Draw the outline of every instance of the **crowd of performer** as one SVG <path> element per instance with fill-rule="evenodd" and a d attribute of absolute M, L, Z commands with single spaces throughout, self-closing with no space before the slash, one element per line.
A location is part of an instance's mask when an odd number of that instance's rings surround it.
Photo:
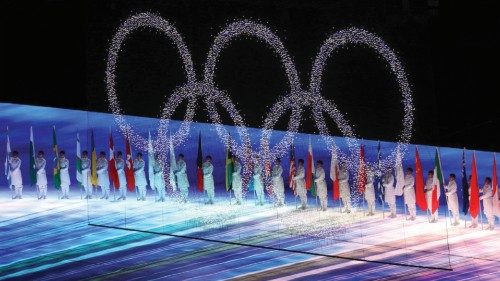
<path fill-rule="evenodd" d="M 416 220 L 416 214 L 415 178 L 412 168 L 407 168 L 404 177 L 404 186 L 402 194 L 397 194 L 395 186 L 395 178 L 391 169 L 386 170 L 381 177 L 384 201 L 389 206 L 389 218 L 396 218 L 396 196 L 403 195 L 405 212 L 408 210 L 408 220 Z M 100 152 L 96 162 L 97 182 L 92 185 L 91 178 L 91 160 L 87 151 L 82 151 L 81 158 L 82 185 L 86 199 L 92 199 L 94 195 L 94 187 L 101 190 L 100 199 L 110 199 L 110 181 L 108 167 L 109 162 L 104 151 Z M 12 199 L 22 199 L 23 183 L 21 168 L 21 160 L 17 151 L 13 151 L 11 156 L 8 160 L 10 180 L 9 184 L 13 192 Z M 166 190 L 164 173 L 160 155 L 156 152 L 154 159 L 150 188 L 155 191 L 156 201 L 165 202 Z M 145 201 L 148 183 L 145 172 L 145 163 L 142 153 L 138 152 L 133 162 L 134 180 L 137 191 L 136 196 L 138 201 Z M 341 212 L 348 213 L 352 212 L 351 197 L 351 189 L 349 185 L 349 173 L 345 163 L 340 162 L 338 175 L 339 185 L 339 196 L 342 203 Z M 285 194 L 282 165 L 280 159 L 276 159 L 271 168 L 271 178 L 272 192 L 277 206 L 283 206 L 285 202 Z M 482 188 L 480 197 L 488 224 L 488 229 L 494 229 L 495 215 L 493 200 L 500 200 L 493 197 L 492 181 L 490 177 L 486 177 Z M 303 159 L 299 159 L 296 171 L 292 179 L 294 187 L 294 192 L 300 201 L 300 208 L 305 210 L 308 206 L 308 193 L 306 187 L 306 173 Z M 456 174 L 450 174 L 444 188 L 453 225 L 459 225 L 460 219 L 457 191 Z M 179 189 L 181 202 L 187 202 L 189 197 L 189 183 L 186 171 L 187 167 L 183 154 L 179 154 L 176 163 L 176 168 L 174 172 L 176 185 Z M 214 169 L 211 156 L 206 156 L 202 165 L 203 187 L 207 197 L 206 204 L 213 204 L 215 200 L 215 188 L 213 174 Z M 47 182 L 46 162 L 43 151 L 39 151 L 34 163 L 36 174 L 36 184 L 38 192 L 38 199 L 47 199 Z M 321 210 L 326 211 L 328 207 L 327 186 L 322 161 L 318 160 L 315 164 L 314 181 L 316 188 Z M 264 205 L 266 199 L 263 178 L 263 170 L 260 159 L 256 157 L 252 166 L 252 182 L 255 193 L 256 205 Z M 242 166 L 237 156 L 232 156 L 231 189 L 236 200 L 236 204 L 242 204 L 243 200 Z M 65 151 L 60 151 L 58 161 L 60 176 L 60 199 L 69 199 L 71 182 L 69 172 L 69 161 L 65 156 Z M 367 203 L 367 215 L 372 217 L 375 213 L 376 203 L 376 195 L 374 183 L 375 171 L 368 166 L 366 181 L 363 196 Z M 119 194 L 118 200 L 127 200 L 127 180 L 125 173 L 126 162 L 121 151 L 117 151 L 114 160 L 120 184 L 118 188 Z M 434 189 L 434 170 L 428 172 L 424 188 L 426 197 L 430 222 L 438 222 L 438 209 L 432 210 L 432 193 Z M 471 227 L 478 227 L 478 220 L 477 215 L 472 221 Z"/>

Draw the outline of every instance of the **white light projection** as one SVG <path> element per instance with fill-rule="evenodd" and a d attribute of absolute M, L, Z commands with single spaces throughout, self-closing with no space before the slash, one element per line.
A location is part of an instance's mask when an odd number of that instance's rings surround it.
<path fill-rule="evenodd" d="M 204 79 L 197 81 L 190 53 L 180 34 L 168 21 L 153 13 L 140 13 L 129 18 L 122 23 L 113 37 L 109 51 L 106 73 L 106 86 L 109 103 L 117 124 L 123 134 L 129 136 L 133 145 L 142 150 L 147 150 L 147 139 L 138 134 L 126 120 L 116 92 L 116 65 L 121 48 L 127 38 L 133 31 L 143 28 L 151 28 L 159 31 L 173 41 L 183 62 L 187 80 L 185 84 L 176 88 L 165 103 L 160 116 L 160 122 L 154 146 L 161 154 L 167 171 L 169 161 L 166 161 L 170 142 L 176 147 L 182 144 L 188 136 L 198 102 L 202 100 L 219 137 L 242 161 L 244 183 L 248 180 L 251 174 L 251 162 L 254 155 L 261 155 L 262 167 L 287 153 L 300 126 L 302 115 L 307 109 L 311 110 L 318 130 L 322 136 L 328 149 L 335 149 L 339 157 L 347 166 L 351 173 L 356 174 L 359 156 L 359 146 L 358 137 L 349 123 L 333 102 L 320 95 L 323 71 L 328 59 L 335 50 L 350 44 L 362 44 L 368 46 L 383 58 L 396 78 L 401 93 L 404 112 L 403 129 L 398 138 L 398 146 L 403 156 L 412 134 L 414 109 L 410 87 L 403 67 L 393 50 L 385 44 L 383 40 L 368 31 L 356 28 L 351 28 L 338 31 L 326 39 L 322 45 L 312 67 L 309 90 L 302 89 L 295 65 L 282 42 L 269 28 L 261 24 L 246 20 L 237 21 L 230 24 L 216 36 L 208 54 L 204 70 Z M 243 118 L 233 102 L 225 92 L 217 88 L 214 81 L 217 60 L 224 49 L 234 39 L 243 36 L 262 41 L 278 55 L 287 76 L 290 92 L 270 107 L 261 130 L 260 148 L 254 152 Z M 349 153 L 339 151 L 322 115 L 327 114 L 336 124 L 344 136 L 349 148 Z M 270 139 L 274 126 L 282 115 L 291 110 L 286 135 L 275 145 L 270 147 Z M 228 113 L 237 128 L 241 145 L 230 135 L 222 124 L 216 105 L 220 104 Z M 184 99 L 188 100 L 185 116 L 180 128 L 175 132 L 169 131 L 169 121 L 174 111 Z M 397 148 L 381 161 L 383 169 L 394 167 Z M 268 194 L 272 195 L 269 176 L 265 176 Z M 359 195 L 353 194 L 355 202 Z M 373 167 L 376 163 L 367 163 Z"/>

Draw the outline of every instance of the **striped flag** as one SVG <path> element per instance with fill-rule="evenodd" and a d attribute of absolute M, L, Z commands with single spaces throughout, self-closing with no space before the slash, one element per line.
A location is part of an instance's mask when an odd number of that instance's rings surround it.
<path fill-rule="evenodd" d="M 444 186 L 444 179 L 442 169 L 441 161 L 438 148 L 436 148 L 435 153 L 435 161 L 433 181 L 432 200 L 432 206 L 431 210 L 433 214 L 439 207 L 439 200 L 441 192 L 441 187 Z"/>
<path fill-rule="evenodd" d="M 81 147 L 80 142 L 79 133 L 77 133 L 76 144 L 76 176 L 77 182 L 81 185 L 83 182 L 82 168 L 81 151 Z"/>
<path fill-rule="evenodd" d="M 6 152 L 5 167 L 5 175 L 9 183 L 9 188 L 13 188 L 12 187 L 10 183 L 11 181 L 11 173 L 9 165 L 9 161 L 12 155 L 11 147 L 10 145 L 9 130 L 7 126 L 6 148 Z"/>
<path fill-rule="evenodd" d="M 108 172 L 109 178 L 111 182 L 115 189 L 118 189 L 120 186 L 120 184 L 116 166 L 116 162 L 114 158 L 114 144 L 112 134 L 110 129 L 109 142 L 109 153 L 108 168 Z"/>
<path fill-rule="evenodd" d="M 94 133 L 92 129 L 91 134 L 91 184 L 95 186 L 98 184 L 97 177 L 97 155 L 95 146 Z"/>
<path fill-rule="evenodd" d="M 364 145 L 361 145 L 360 149 L 359 160 L 358 173 L 357 182 L 358 188 L 358 192 L 363 193 L 364 193 L 367 180 L 367 175 L 365 159 Z"/>
<path fill-rule="evenodd" d="M 199 132 L 198 144 L 197 159 L 197 187 L 199 192 L 203 192 L 204 187 L 203 176 L 203 167 L 202 169 L 203 163 L 202 143 L 201 138 L 201 132 Z"/>
<path fill-rule="evenodd" d="M 60 167 L 60 165 L 58 153 L 58 148 L 56 134 L 55 126 L 53 126 L 53 141 L 52 150 L 53 148 L 55 166 L 53 172 L 53 182 L 54 186 L 56 189 L 60 189 L 61 187 Z"/>
<path fill-rule="evenodd" d="M 293 142 L 291 145 L 290 158 L 289 181 L 289 186 L 293 191 L 295 196 L 297 195 L 295 181 L 292 179 L 295 177 L 296 173 L 295 156 L 295 152 L 294 145 Z"/>
<path fill-rule="evenodd" d="M 130 142 L 128 135 L 127 134 L 125 141 L 125 153 L 126 157 L 125 162 L 125 174 L 127 183 L 127 187 L 129 191 L 134 191 L 135 189 L 135 178 L 134 171 L 132 154 L 132 150 Z"/>
<path fill-rule="evenodd" d="M 310 137 L 309 139 L 308 150 L 306 168 L 306 189 L 311 192 L 312 196 L 315 197 L 316 195 L 316 186 L 314 180 L 315 167 L 314 166 L 313 152 Z"/>
<path fill-rule="evenodd" d="M 465 148 L 463 149 L 462 162 L 462 197 L 463 207 L 462 211 L 466 216 L 469 210 L 469 185 L 466 173 L 466 169 L 465 152 Z"/>
<path fill-rule="evenodd" d="M 31 186 L 35 186 L 36 184 L 36 178 L 35 155 L 34 139 L 33 130 L 31 126 L 30 127 L 30 145 L 29 149 L 30 153 L 30 178 Z"/>
<path fill-rule="evenodd" d="M 333 196 L 333 200 L 337 200 L 340 198 L 339 185 L 339 171 L 338 164 L 336 147 L 334 146 L 332 149 L 331 161 L 330 170 L 330 177 L 332 180 L 332 186 L 333 190 L 332 194 Z"/>
<path fill-rule="evenodd" d="M 421 161 L 419 155 L 418 149 L 419 148 L 415 147 L 415 181 L 416 199 L 416 203 L 419 208 L 424 211 L 427 209 L 427 204 L 426 197 L 424 189 L 424 182 L 423 171 Z"/>
<path fill-rule="evenodd" d="M 479 190 L 477 174 L 477 168 L 476 163 L 475 150 L 473 154 L 472 165 L 471 179 L 470 186 L 470 195 L 469 208 L 469 212 L 472 218 L 476 218 L 479 214 L 480 204 L 479 194 Z"/>

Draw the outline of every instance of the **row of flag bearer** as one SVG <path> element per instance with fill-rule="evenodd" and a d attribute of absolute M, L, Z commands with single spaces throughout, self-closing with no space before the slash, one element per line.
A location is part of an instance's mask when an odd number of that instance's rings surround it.
<path fill-rule="evenodd" d="M 363 202 L 367 203 L 367 216 L 375 215 L 377 197 L 389 207 L 389 218 L 396 218 L 396 196 L 403 196 L 405 212 L 409 213 L 408 220 L 415 220 L 417 207 L 427 212 L 430 222 L 437 222 L 441 189 L 445 191 L 447 207 L 450 212 L 453 225 L 458 225 L 460 216 L 457 189 L 456 175 L 451 173 L 445 182 L 438 150 L 436 148 L 434 169 L 428 172 L 425 183 L 418 149 L 415 150 L 415 177 L 413 169 L 409 167 L 403 172 L 402 163 L 399 150 L 396 159 L 395 174 L 390 168 L 383 171 L 379 166 L 369 166 L 364 159 L 364 146 L 360 147 L 358 173 L 355 183 L 358 190 L 351 190 L 349 183 L 349 174 L 346 163 L 338 160 L 335 149 L 332 151 L 330 177 L 333 182 L 333 200 L 340 200 L 341 212 L 348 213 L 352 212 L 351 195 L 354 191 L 363 196 Z M 94 195 L 94 187 L 102 189 L 100 199 L 109 199 L 111 186 L 120 193 L 117 200 L 126 200 L 128 191 L 135 191 L 137 200 L 146 201 L 146 188 L 148 184 L 154 190 L 157 201 L 165 201 L 165 175 L 159 153 L 153 153 L 150 135 L 148 154 L 149 159 L 148 179 L 145 172 L 146 164 L 140 151 L 133 160 L 129 139 L 125 140 L 125 155 L 120 151 L 115 152 L 111 132 L 109 139 L 109 159 L 103 150 L 96 156 L 93 131 L 91 137 L 91 155 L 86 151 L 80 151 L 80 141 L 77 133 L 77 142 L 76 179 L 83 189 L 85 199 L 91 199 Z M 464 152 L 462 166 L 463 212 L 469 213 L 472 219 L 471 227 L 477 227 L 481 207 L 479 200 L 483 202 L 484 213 L 488 222 L 488 229 L 494 229 L 495 216 L 500 214 L 500 203 L 495 156 L 493 162 L 493 176 L 485 178 L 483 188 L 479 190 L 475 154 L 472 160 L 472 174 L 467 178 Z M 319 208 L 325 212 L 328 207 L 328 192 L 325 172 L 321 160 L 313 162 L 312 147 L 309 142 L 307 159 L 295 161 L 295 153 L 292 145 L 290 161 L 290 171 L 288 184 L 300 201 L 300 208 L 304 209 L 308 208 L 308 192 L 319 200 Z M 270 168 L 262 168 L 261 160 L 258 156 L 253 159 L 251 178 L 246 191 L 254 192 L 256 205 L 264 205 L 267 189 L 277 206 L 283 206 L 285 202 L 283 171 L 280 159 L 276 159 Z M 63 150 L 59 151 L 54 126 L 53 133 L 53 145 L 54 161 L 53 180 L 61 199 L 69 199 L 69 188 L 71 184 L 69 170 L 70 164 Z M 30 179 L 37 185 L 38 199 L 47 199 L 47 178 L 45 154 L 42 150 L 35 155 L 33 132 L 31 127 L 30 132 Z M 200 134 L 198 145 L 197 172 L 197 190 L 206 192 L 207 199 L 206 203 L 213 205 L 215 198 L 212 157 L 207 155 L 203 160 Z M 189 195 L 189 183 L 186 171 L 186 164 L 183 153 L 175 159 L 173 148 L 170 146 L 170 184 L 175 191 L 178 187 L 181 202 L 187 202 Z M 236 156 L 228 149 L 226 153 L 226 190 L 233 193 L 237 204 L 243 203 L 243 194 L 242 165 Z M 10 141 L 7 134 L 6 175 L 13 193 L 13 199 L 21 199 L 23 186 L 19 153 L 10 149 Z M 270 189 L 265 187 L 264 174 L 271 176 Z M 379 178 L 379 186 L 375 187 L 375 178 Z M 378 162 L 380 164 L 380 144 L 379 146 Z"/>

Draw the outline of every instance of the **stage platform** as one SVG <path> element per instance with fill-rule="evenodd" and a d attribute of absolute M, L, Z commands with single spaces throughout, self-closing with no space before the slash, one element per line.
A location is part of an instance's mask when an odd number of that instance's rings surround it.
<path fill-rule="evenodd" d="M 36 200 L 34 192 L 26 192 L 22 200 L 11 200 L 9 191 L 4 187 L 0 193 L 0 246 L 0 279 L 79 280 L 93 279 L 136 280 L 209 280 L 231 279 L 260 280 L 344 280 L 402 279 L 439 280 L 491 280 L 500 275 L 500 226 L 495 230 L 468 229 L 463 224 L 453 228 L 443 215 L 438 223 L 430 224 L 423 213 L 414 221 L 406 221 L 401 209 L 396 219 L 385 218 L 380 210 L 374 217 L 364 216 L 361 209 L 349 215 L 341 214 L 335 205 L 326 212 L 318 211 L 312 199 L 308 211 L 296 210 L 293 198 L 287 198 L 288 205 L 278 208 L 268 204 L 257 207 L 250 198 L 242 205 L 230 204 L 228 198 L 220 195 L 215 205 L 205 205 L 201 197 L 194 196 L 186 205 L 169 198 L 166 203 L 155 203 L 151 193 L 145 202 L 137 202 L 132 194 L 127 201 L 114 202 L 96 199 L 82 200 L 75 190 L 70 200 L 59 200 L 52 189 L 47 200 Z"/>

